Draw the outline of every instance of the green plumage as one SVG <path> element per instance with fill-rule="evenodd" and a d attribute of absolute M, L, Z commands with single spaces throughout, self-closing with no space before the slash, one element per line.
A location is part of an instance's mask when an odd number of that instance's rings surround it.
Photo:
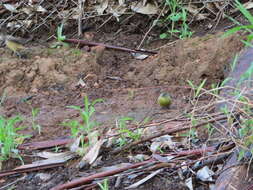
<path fill-rule="evenodd" d="M 162 107 L 166 107 L 167 108 L 171 105 L 172 101 L 172 100 L 169 94 L 167 93 L 161 93 L 160 96 L 159 96 L 157 101 L 160 106 Z"/>

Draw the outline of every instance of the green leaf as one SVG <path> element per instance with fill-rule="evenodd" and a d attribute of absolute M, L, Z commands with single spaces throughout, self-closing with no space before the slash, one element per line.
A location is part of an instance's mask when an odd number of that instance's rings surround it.
<path fill-rule="evenodd" d="M 57 37 L 58 41 L 63 41 L 67 38 L 63 35 L 62 36 L 63 26 L 63 22 L 59 27 L 58 25 L 57 32 Z"/>
<path fill-rule="evenodd" d="M 238 157 L 238 161 L 241 161 L 243 158 L 245 154 L 245 150 L 243 149 L 242 148 L 239 152 Z"/>
<path fill-rule="evenodd" d="M 95 104 L 104 102 L 104 100 L 102 99 L 97 99 L 93 101 L 91 105 L 92 106 L 96 105 Z"/>
<path fill-rule="evenodd" d="M 165 39 L 169 36 L 168 35 L 167 33 L 164 33 L 160 34 L 159 38 L 160 36 L 160 39 Z"/>
<path fill-rule="evenodd" d="M 249 11 L 237 0 L 235 0 L 237 7 L 241 12 L 248 20 L 253 26 L 253 17 Z"/>
<path fill-rule="evenodd" d="M 167 30 L 171 33 L 180 33 L 180 30 L 179 30 L 173 29 L 175 30 Z"/>
<path fill-rule="evenodd" d="M 253 45 L 249 42 L 244 40 L 240 40 L 247 46 L 245 47 L 253 47 Z"/>
<path fill-rule="evenodd" d="M 238 26 L 236 27 L 235 27 L 225 32 L 222 36 L 224 38 L 229 36 L 243 29 L 248 28 L 245 26 Z"/>
<path fill-rule="evenodd" d="M 204 79 L 197 89 L 195 97 L 196 96 L 197 98 L 199 94 L 205 83 L 207 79 Z"/>
<path fill-rule="evenodd" d="M 250 67 L 244 72 L 246 73 L 243 73 L 240 77 L 239 83 L 240 85 L 243 81 L 248 79 L 249 81 L 250 79 L 253 75 L 253 62 L 252 62 Z"/>
<path fill-rule="evenodd" d="M 236 54 L 234 58 L 231 66 L 231 69 L 233 72 L 238 61 L 238 54 Z"/>
<path fill-rule="evenodd" d="M 170 17 L 170 21 L 171 20 L 174 22 L 176 22 L 180 20 L 182 16 L 182 14 L 181 13 L 178 13 L 170 15 L 169 19 Z"/>
<path fill-rule="evenodd" d="M 247 38 L 247 42 L 251 42 L 253 38 L 253 33 L 252 33 L 248 35 Z"/>
<path fill-rule="evenodd" d="M 67 108 L 76 109 L 74 110 L 82 111 L 82 109 L 78 106 L 67 106 Z"/>
<path fill-rule="evenodd" d="M 227 82 L 233 79 L 230 77 L 229 77 L 224 80 L 222 82 L 220 86 L 223 87 L 224 87 Z"/>

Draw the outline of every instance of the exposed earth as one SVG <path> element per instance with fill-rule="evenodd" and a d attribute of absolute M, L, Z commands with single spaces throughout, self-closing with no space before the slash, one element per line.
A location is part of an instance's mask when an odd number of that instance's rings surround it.
<path fill-rule="evenodd" d="M 9 117 L 19 114 L 25 118 L 24 124 L 31 127 L 31 114 L 32 108 L 38 108 L 40 112 L 35 121 L 41 126 L 41 135 L 29 127 L 22 132 L 33 136 L 26 141 L 33 142 L 70 136 L 70 129 L 61 124 L 68 119 L 80 119 L 78 112 L 66 107 L 72 105 L 83 106 L 83 97 L 87 94 L 90 100 L 101 98 L 106 100 L 96 106 L 97 111 L 94 119 L 101 123 L 100 129 L 104 130 L 114 127 L 117 118 L 125 116 L 132 117 L 138 122 L 149 116 L 154 122 L 175 117 L 191 107 L 189 100 L 192 92 L 187 83 L 187 79 L 197 85 L 207 78 L 207 88 L 224 80 L 228 73 L 230 64 L 234 57 L 243 47 L 240 35 L 223 38 L 221 32 L 215 33 L 184 40 L 178 40 L 173 43 L 154 42 L 145 48 L 151 49 L 160 48 L 157 55 L 150 56 L 144 60 L 137 60 L 129 53 L 95 47 L 88 51 L 84 48 L 80 50 L 74 47 L 55 49 L 50 48 L 51 43 L 46 46 L 33 44 L 28 46 L 27 53 L 28 59 L 20 59 L 11 54 L 6 48 L 0 48 L 0 95 L 5 93 L 7 97 L 0 108 L 0 114 Z M 16 189 L 49 189 L 60 183 L 66 182 L 80 175 L 85 175 L 85 171 L 81 174 L 73 167 L 61 167 L 38 172 L 28 173 L 24 179 L 16 184 Z M 96 33 L 95 40 L 125 47 L 134 47 L 140 40 L 142 35 L 134 33 L 120 35 L 116 40 L 112 38 L 112 33 Z M 136 189 L 187 189 L 180 179 L 170 179 L 160 175 Z M 169 110 L 162 109 L 156 102 L 158 95 L 164 91 L 168 91 L 174 100 Z M 112 158 L 109 154 L 105 160 L 106 165 L 111 165 L 124 158 Z M 15 160 L 7 163 L 3 166 L 4 170 L 13 168 L 21 163 Z M 8 184 L 19 176 L 0 179 L 0 186 Z M 28 155 L 23 161 L 27 164 L 32 162 Z M 43 174 L 49 174 L 51 180 L 45 177 L 39 177 Z M 210 99 L 199 100 L 204 104 Z M 198 189 L 209 189 L 201 185 Z M 79 84 L 80 78 L 84 83 Z"/>

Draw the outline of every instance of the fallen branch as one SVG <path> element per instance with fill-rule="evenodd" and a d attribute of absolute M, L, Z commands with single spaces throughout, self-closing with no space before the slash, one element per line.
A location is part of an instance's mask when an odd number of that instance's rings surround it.
<path fill-rule="evenodd" d="M 70 138 L 65 138 L 63 139 L 58 139 L 45 141 L 29 143 L 22 144 L 18 146 L 18 149 L 21 150 L 35 150 L 39 149 L 50 148 L 52 147 L 66 145 L 71 143 L 75 140 Z"/>
<path fill-rule="evenodd" d="M 64 165 L 64 163 L 55 163 L 57 164 L 52 163 L 54 164 L 49 164 L 42 166 L 37 166 L 28 168 L 24 168 L 16 169 L 0 172 L 0 178 L 11 175 L 15 174 L 19 174 L 29 172 L 41 170 L 52 168 L 59 167 Z"/>
<path fill-rule="evenodd" d="M 69 189 L 78 186 L 83 185 L 89 183 L 91 183 L 94 179 L 99 178 L 100 178 L 117 174 L 130 169 L 137 168 L 144 165 L 149 163 L 153 161 L 154 160 L 149 160 L 147 161 L 142 162 L 134 164 L 133 164 L 129 166 L 124 167 L 109 171 L 99 173 L 91 175 L 92 176 L 84 177 L 80 178 L 69 182 L 64 184 L 62 184 L 52 188 L 51 190 L 60 190 Z"/>
<path fill-rule="evenodd" d="M 177 152 L 172 153 L 168 154 L 162 154 L 162 156 L 174 156 L 178 157 L 180 156 L 184 156 L 193 155 L 191 156 L 201 155 L 208 152 L 214 152 L 216 148 L 212 146 L 212 147 L 199 148 L 199 149 L 188 150 Z"/>
<path fill-rule="evenodd" d="M 194 128 L 196 128 L 200 127 L 209 123 L 212 123 L 220 120 L 227 119 L 227 116 L 219 116 L 221 117 L 210 119 L 208 120 L 200 123 L 194 126 L 188 126 L 182 127 L 184 126 L 179 126 L 175 128 L 169 129 L 153 135 L 131 143 L 122 147 L 116 149 L 112 151 L 112 154 L 117 154 L 123 151 L 127 150 L 132 147 L 138 144 L 140 144 L 151 140 L 158 137 L 175 133 Z"/>
<path fill-rule="evenodd" d="M 100 43 L 92 42 L 86 40 L 72 39 L 65 39 L 64 42 L 77 44 L 91 46 L 102 46 L 108 49 L 113 49 L 127 52 L 134 53 L 151 54 L 157 54 L 157 52 L 156 51 L 146 50 L 132 49 L 116 46 Z"/>

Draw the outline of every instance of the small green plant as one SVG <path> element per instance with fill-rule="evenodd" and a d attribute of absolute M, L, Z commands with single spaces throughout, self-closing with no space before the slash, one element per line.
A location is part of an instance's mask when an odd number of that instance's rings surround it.
<path fill-rule="evenodd" d="M 227 77 L 226 79 L 221 82 L 220 87 L 223 87 L 231 80 L 233 79 L 231 77 Z"/>
<path fill-rule="evenodd" d="M 86 95 L 84 98 L 84 108 L 82 108 L 79 106 L 69 106 L 67 107 L 79 111 L 82 121 L 80 122 L 76 120 L 73 120 L 63 123 L 64 126 L 67 126 L 71 128 L 71 131 L 72 137 L 76 137 L 81 136 L 81 142 L 83 142 L 84 136 L 85 135 L 89 133 L 94 127 L 98 125 L 98 123 L 97 122 L 92 120 L 91 117 L 94 115 L 95 111 L 96 111 L 94 106 L 98 103 L 104 101 L 101 99 L 97 99 L 92 102 L 89 102 L 88 98 Z M 87 146 L 83 144 L 82 144 L 82 146 Z"/>
<path fill-rule="evenodd" d="M 100 183 L 98 183 L 99 186 L 101 190 L 109 190 L 108 179 L 104 179 L 102 184 Z"/>
<path fill-rule="evenodd" d="M 39 108 L 34 108 L 36 109 L 32 108 L 32 127 L 34 130 L 38 130 L 39 134 L 41 134 L 41 126 L 37 123 L 36 122 L 36 118 L 38 115 L 40 111 Z"/>
<path fill-rule="evenodd" d="M 75 56 L 79 56 L 82 55 L 82 51 L 79 49 L 72 49 L 71 53 L 72 51 L 72 55 L 73 53 Z"/>
<path fill-rule="evenodd" d="M 238 159 L 238 160 L 242 160 L 247 154 L 247 152 L 250 152 L 252 157 L 253 153 L 253 145 L 252 147 L 253 141 L 253 120 L 252 118 L 250 119 L 244 119 L 241 124 L 241 128 L 239 130 L 239 137 L 241 140 L 241 148 L 239 152 Z"/>
<path fill-rule="evenodd" d="M 236 54 L 231 65 L 231 71 L 235 71 L 234 70 L 238 62 L 238 54 Z"/>
<path fill-rule="evenodd" d="M 173 35 L 178 37 L 181 39 L 191 37 L 192 33 L 189 29 L 189 27 L 187 23 L 187 13 L 184 7 L 179 4 L 178 0 L 165 0 L 165 6 L 169 6 L 168 7 L 170 11 L 170 14 L 165 17 L 164 19 L 159 19 L 161 20 L 157 23 L 163 24 L 167 24 L 166 25 L 170 24 L 172 26 L 164 33 L 160 34 L 160 38 L 163 39 L 170 37 Z M 176 29 L 176 24 L 179 23 L 180 27 L 177 27 Z"/>
<path fill-rule="evenodd" d="M 53 48 L 57 48 L 61 46 L 65 47 L 69 47 L 68 43 L 64 42 L 64 41 L 66 38 L 67 37 L 63 35 L 63 22 L 59 27 L 58 25 L 57 32 L 57 39 L 59 43 L 60 44 L 56 44 L 58 43 L 54 44 L 54 46 L 51 47 Z"/>
<path fill-rule="evenodd" d="M 188 137 L 190 141 L 191 140 L 192 142 L 196 142 L 198 140 L 197 137 L 198 137 L 197 130 L 195 128 L 191 128 L 190 130 L 185 133 L 180 134 L 180 136 L 184 137 Z M 193 127 L 197 125 L 199 123 L 198 119 L 195 118 L 193 114 L 187 114 L 186 116 L 190 119 L 191 123 L 191 124 Z"/>
<path fill-rule="evenodd" d="M 238 85 L 240 85 L 243 81 L 250 80 L 253 75 L 253 65 L 251 62 L 251 66 L 240 76 L 240 81 L 239 79 Z"/>
<path fill-rule="evenodd" d="M 2 105 L 6 97 L 6 92 L 4 91 L 2 96 L 0 98 L 0 107 Z"/>
<path fill-rule="evenodd" d="M 161 147 L 158 147 L 157 150 L 162 154 L 166 153 L 165 152 Z"/>
<path fill-rule="evenodd" d="M 206 80 L 207 79 L 204 79 L 199 86 L 194 85 L 191 81 L 187 80 L 187 81 L 189 85 L 194 91 L 194 99 L 198 98 L 198 96 L 199 96 L 202 89 L 205 84 Z"/>
<path fill-rule="evenodd" d="M 180 135 L 180 136 L 184 137 L 188 137 L 190 141 L 191 140 L 192 142 L 196 142 L 198 140 L 197 136 L 198 138 L 197 132 L 195 128 L 190 129 L 188 132 L 187 132 Z"/>
<path fill-rule="evenodd" d="M 55 146 L 53 149 L 53 151 L 57 153 L 58 151 L 59 153 L 60 147 L 59 146 Z"/>
<path fill-rule="evenodd" d="M 123 146 L 128 143 L 128 140 L 126 139 L 130 139 L 134 141 L 139 140 L 141 136 L 141 129 L 137 129 L 134 131 L 132 131 L 128 129 L 127 128 L 126 122 L 131 121 L 133 121 L 133 118 L 127 117 L 122 117 L 122 119 L 121 117 L 117 123 L 119 129 L 120 137 L 117 141 L 117 142 L 119 146 Z"/>
<path fill-rule="evenodd" d="M 207 123 L 204 127 L 208 130 L 208 137 L 209 139 L 212 135 L 215 129 L 216 128 L 212 127 L 212 125 L 208 123 L 208 125 Z"/>
<path fill-rule="evenodd" d="M 67 37 L 63 35 L 63 22 L 59 27 L 58 25 L 57 32 L 57 40 L 60 41 L 64 41 L 66 38 Z"/>
<path fill-rule="evenodd" d="M 18 126 L 18 123 L 22 121 L 22 117 L 18 116 L 11 118 L 5 118 L 2 116 L 0 116 L 0 151 L 1 149 L 0 156 L 0 162 L 4 161 L 10 158 L 11 157 L 15 158 L 19 158 L 22 162 L 21 156 L 20 156 L 18 151 L 17 146 L 22 143 L 25 138 L 27 138 L 29 137 L 21 134 L 18 134 L 17 132 L 24 129 L 26 127 L 21 126 Z"/>
<path fill-rule="evenodd" d="M 219 84 L 213 84 L 212 83 L 211 88 L 213 92 L 213 94 L 217 96 L 219 92 Z"/>
<path fill-rule="evenodd" d="M 236 20 L 230 17 L 229 17 L 235 24 L 239 25 L 227 31 L 223 36 L 226 37 L 239 31 L 244 31 L 249 33 L 246 40 L 242 40 L 243 43 L 247 46 L 252 46 L 251 42 L 253 38 L 253 31 L 252 33 L 253 25 L 253 17 L 249 11 L 237 0 L 235 0 L 235 2 L 236 6 L 243 15 L 249 22 L 251 24 L 247 25 L 242 25 Z"/>
<path fill-rule="evenodd" d="M 97 125 L 97 122 L 91 120 L 92 115 L 96 112 L 94 105 L 96 104 L 104 101 L 101 99 L 97 99 L 92 102 L 89 102 L 88 98 L 86 95 L 84 98 L 84 109 L 83 109 L 79 106 L 68 106 L 68 108 L 71 108 L 75 110 L 78 110 L 81 116 L 82 122 L 79 122 L 75 120 L 73 120 L 67 123 L 65 123 L 65 125 L 69 125 L 71 128 L 72 135 L 75 137 L 79 135 L 80 134 L 85 134 L 89 133 L 92 129 L 93 127 Z"/>

